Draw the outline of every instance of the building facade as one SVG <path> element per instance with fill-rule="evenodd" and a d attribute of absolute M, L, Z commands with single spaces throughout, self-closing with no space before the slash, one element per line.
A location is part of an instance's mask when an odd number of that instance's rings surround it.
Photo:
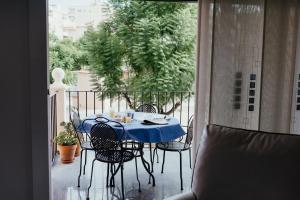
<path fill-rule="evenodd" d="M 69 37 L 75 40 L 80 38 L 84 33 L 87 28 L 90 27 L 96 28 L 98 24 L 108 19 L 112 16 L 113 12 L 113 8 L 108 2 L 104 1 L 95 0 L 94 2 L 88 3 L 83 4 L 73 5 L 72 4 L 63 6 L 58 3 L 51 3 L 50 1 L 49 8 L 49 32 L 54 34 L 60 39 L 65 37 Z"/>

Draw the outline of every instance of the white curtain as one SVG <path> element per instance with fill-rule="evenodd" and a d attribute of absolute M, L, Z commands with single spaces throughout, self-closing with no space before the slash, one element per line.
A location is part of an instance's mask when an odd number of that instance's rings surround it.
<path fill-rule="evenodd" d="M 201 136 L 201 132 L 208 123 L 209 121 L 210 95 L 210 90 L 211 58 L 212 38 L 213 16 L 213 0 L 199 0 L 198 15 L 198 19 L 197 52 L 197 58 L 196 77 L 195 100 L 194 129 L 194 133 L 193 146 L 198 148 L 199 141 Z M 193 158 L 196 154 L 197 148 L 193 148 Z"/>
<path fill-rule="evenodd" d="M 300 18 L 299 0 L 199 0 L 197 62 L 194 134 L 194 147 L 198 146 L 202 130 L 207 124 L 211 123 L 234 127 L 274 132 L 294 133 L 300 134 Z M 193 149 L 195 155 L 197 147 Z"/>
<path fill-rule="evenodd" d="M 249 1 L 233 0 L 215 0 L 214 34 L 213 41 L 212 69 L 211 102 L 210 123 L 241 128 L 254 129 L 258 129 L 259 100 L 260 86 L 260 79 L 262 59 L 262 51 L 264 12 L 264 0 L 253 0 Z M 255 79 L 251 80 L 251 76 L 255 76 Z M 254 84 L 250 89 L 250 83 Z"/>
<path fill-rule="evenodd" d="M 296 52 L 297 40 L 298 40 L 299 6 L 299 0 L 268 0 L 266 4 L 265 25 L 264 56 L 262 78 L 261 109 L 260 122 L 260 130 L 278 132 L 293 132 L 295 131 L 290 131 L 293 113 L 295 113 L 295 106 L 292 107 L 293 98 L 293 89 L 296 84 L 294 84 L 294 79 L 295 69 L 299 66 L 295 65 L 296 57 L 299 57 L 300 51 Z"/>

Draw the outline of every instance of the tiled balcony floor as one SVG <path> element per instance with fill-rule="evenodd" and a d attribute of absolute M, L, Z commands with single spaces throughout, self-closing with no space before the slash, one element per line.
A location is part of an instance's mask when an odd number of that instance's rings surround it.
<path fill-rule="evenodd" d="M 141 192 L 138 192 L 138 183 L 136 179 L 134 160 L 124 164 L 124 186 L 126 199 L 151 200 L 159 200 L 183 192 L 189 191 L 190 187 L 192 170 L 189 167 L 189 160 L 188 151 L 183 152 L 183 175 L 184 191 L 180 191 L 179 160 L 179 154 L 175 152 L 166 152 L 166 156 L 164 174 L 160 174 L 162 161 L 162 151 L 158 151 L 159 155 L 159 163 L 154 163 L 154 174 L 156 181 L 156 186 L 154 187 L 150 184 L 148 184 L 148 176 L 142 165 L 140 158 L 138 158 L 138 163 L 139 177 L 141 184 Z M 79 171 L 79 157 L 71 164 L 61 164 L 57 158 L 57 162 L 53 167 L 51 172 L 52 180 L 52 200 L 85 200 L 90 178 L 91 162 L 94 156 L 94 152 L 89 152 L 87 165 L 86 174 L 81 177 L 81 187 L 77 188 L 77 178 Z M 120 179 L 120 172 L 116 176 L 116 188 L 106 188 L 106 164 L 98 162 L 95 163 L 92 186 L 90 192 L 90 200 L 103 200 L 120 199 L 121 194 Z M 145 149 L 145 157 L 149 162 L 149 150 Z"/>

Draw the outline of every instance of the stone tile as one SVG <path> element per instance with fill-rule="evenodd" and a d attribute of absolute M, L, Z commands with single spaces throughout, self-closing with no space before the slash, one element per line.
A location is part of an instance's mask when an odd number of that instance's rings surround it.
<path fill-rule="evenodd" d="M 164 174 L 160 174 L 162 161 L 162 152 L 158 150 L 159 154 L 159 163 L 154 162 L 154 174 L 156 181 L 156 186 L 152 188 L 152 185 L 147 183 L 149 177 L 142 165 L 140 158 L 138 158 L 138 171 L 141 184 L 141 192 L 138 192 L 138 183 L 136 179 L 134 160 L 124 164 L 124 186 L 126 199 L 131 200 L 135 199 L 152 200 L 159 200 L 183 192 L 190 191 L 192 169 L 189 168 L 189 160 L 188 151 L 183 152 L 183 175 L 184 191 L 180 191 L 179 160 L 179 154 L 175 152 L 166 152 L 166 159 L 165 163 Z M 94 152 L 89 152 L 86 170 L 86 174 L 81 177 L 81 187 L 77 188 L 77 179 L 79 171 L 79 157 L 71 164 L 61 164 L 57 157 L 57 160 L 51 171 L 52 183 L 52 194 L 53 200 L 85 200 L 90 178 L 91 162 L 94 156 Z M 104 200 L 120 199 L 121 194 L 120 173 L 116 175 L 116 188 L 106 188 L 106 164 L 98 162 L 95 163 L 92 185 L 90 192 L 90 200 L 106 199 Z M 149 162 L 149 152 L 146 148 L 145 153 L 146 158 Z"/>

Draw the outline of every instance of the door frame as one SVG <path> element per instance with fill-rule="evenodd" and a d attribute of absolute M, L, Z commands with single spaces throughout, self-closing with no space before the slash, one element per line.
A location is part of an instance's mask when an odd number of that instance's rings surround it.
<path fill-rule="evenodd" d="M 49 164 L 50 160 L 49 147 L 50 140 L 49 139 L 48 106 L 48 88 L 49 84 L 48 61 L 48 16 L 47 12 L 48 2 L 47 0 L 28 0 L 28 6 L 29 42 L 30 72 L 30 118 L 32 161 L 32 174 L 33 200 L 39 200 L 41 199 L 46 200 L 51 199 L 51 188 L 50 169 Z"/>

